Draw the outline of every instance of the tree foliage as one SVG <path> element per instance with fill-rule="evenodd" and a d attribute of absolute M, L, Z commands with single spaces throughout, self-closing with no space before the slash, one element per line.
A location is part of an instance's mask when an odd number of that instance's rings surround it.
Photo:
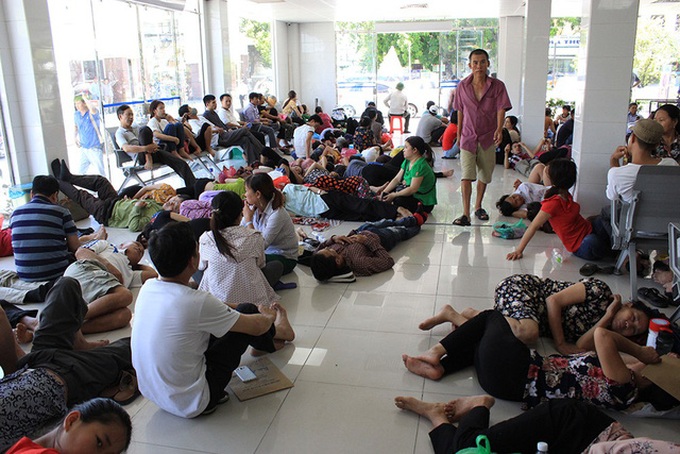
<path fill-rule="evenodd" d="M 261 22 L 245 18 L 241 18 L 239 29 L 241 33 L 253 41 L 256 55 L 255 56 L 264 67 L 268 68 L 272 68 L 271 51 L 272 47 L 270 27 L 270 23 L 266 22 Z"/>
<path fill-rule="evenodd" d="M 633 68 L 640 79 L 642 85 L 654 84 L 660 82 L 662 70 L 663 66 L 677 61 L 680 51 L 680 47 L 677 36 L 668 33 L 659 20 L 654 18 L 640 18 L 638 25 L 635 48 Z"/>

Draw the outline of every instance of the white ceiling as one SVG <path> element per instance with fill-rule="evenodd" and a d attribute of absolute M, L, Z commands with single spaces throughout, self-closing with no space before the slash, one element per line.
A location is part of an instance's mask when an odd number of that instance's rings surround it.
<path fill-rule="evenodd" d="M 290 22 L 319 22 L 348 21 L 352 22 L 371 21 L 401 21 L 446 20 L 462 18 L 494 18 L 510 15 L 523 15 L 526 0 L 348 0 L 229 0 L 230 5 L 245 17 L 264 21 L 275 20 Z M 582 0 L 552 0 L 552 17 L 577 17 L 581 15 Z M 641 0 L 640 13 L 670 6 L 677 8 L 677 0 Z M 625 4 L 639 0 L 602 0 L 616 4 Z"/>

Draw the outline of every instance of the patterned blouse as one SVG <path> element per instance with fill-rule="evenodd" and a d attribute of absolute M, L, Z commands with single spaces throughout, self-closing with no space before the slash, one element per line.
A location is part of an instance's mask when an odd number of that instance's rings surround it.
<path fill-rule="evenodd" d="M 353 139 L 354 146 L 357 151 L 360 152 L 370 147 L 376 144 L 372 129 L 370 127 L 366 128 L 361 126 L 356 129 Z"/>
<path fill-rule="evenodd" d="M 631 370 L 631 381 L 624 384 L 618 384 L 605 376 L 598 358 L 594 352 L 572 355 L 551 355 L 544 358 L 534 350 L 531 350 L 531 357 L 524 397 L 524 405 L 528 408 L 532 408 L 544 401 L 552 399 L 571 398 L 587 401 L 597 406 L 617 410 L 623 410 L 634 402 L 638 394 Z"/>
<path fill-rule="evenodd" d="M 339 179 L 328 176 L 319 176 L 313 186 L 326 191 L 339 191 L 362 198 L 368 198 L 371 193 L 369 184 L 362 176 L 353 176 Z"/>
<path fill-rule="evenodd" d="M 675 139 L 671 143 L 669 148 L 666 148 L 663 142 L 659 145 L 655 153 L 655 156 L 663 158 L 665 157 L 669 157 L 674 159 L 680 163 L 680 135 L 676 135 Z"/>

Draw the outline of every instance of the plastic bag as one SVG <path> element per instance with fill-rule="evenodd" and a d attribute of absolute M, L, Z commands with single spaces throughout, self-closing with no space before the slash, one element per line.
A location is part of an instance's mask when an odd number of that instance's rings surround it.
<path fill-rule="evenodd" d="M 476 447 L 468 448 L 463 449 L 456 452 L 456 454 L 492 454 L 488 438 L 484 435 L 479 435 L 476 439 Z"/>
<path fill-rule="evenodd" d="M 509 224 L 504 222 L 496 222 L 493 226 L 494 233 L 491 235 L 505 239 L 516 239 L 522 237 L 527 228 L 527 227 L 521 218 L 517 223 L 513 224 Z"/>

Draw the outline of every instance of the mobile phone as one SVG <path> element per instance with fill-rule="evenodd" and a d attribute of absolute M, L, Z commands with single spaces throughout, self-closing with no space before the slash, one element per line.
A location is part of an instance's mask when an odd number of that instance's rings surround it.
<path fill-rule="evenodd" d="M 235 370 L 235 374 L 238 376 L 241 381 L 245 383 L 257 379 L 257 378 L 254 372 L 247 366 L 240 366 Z"/>

